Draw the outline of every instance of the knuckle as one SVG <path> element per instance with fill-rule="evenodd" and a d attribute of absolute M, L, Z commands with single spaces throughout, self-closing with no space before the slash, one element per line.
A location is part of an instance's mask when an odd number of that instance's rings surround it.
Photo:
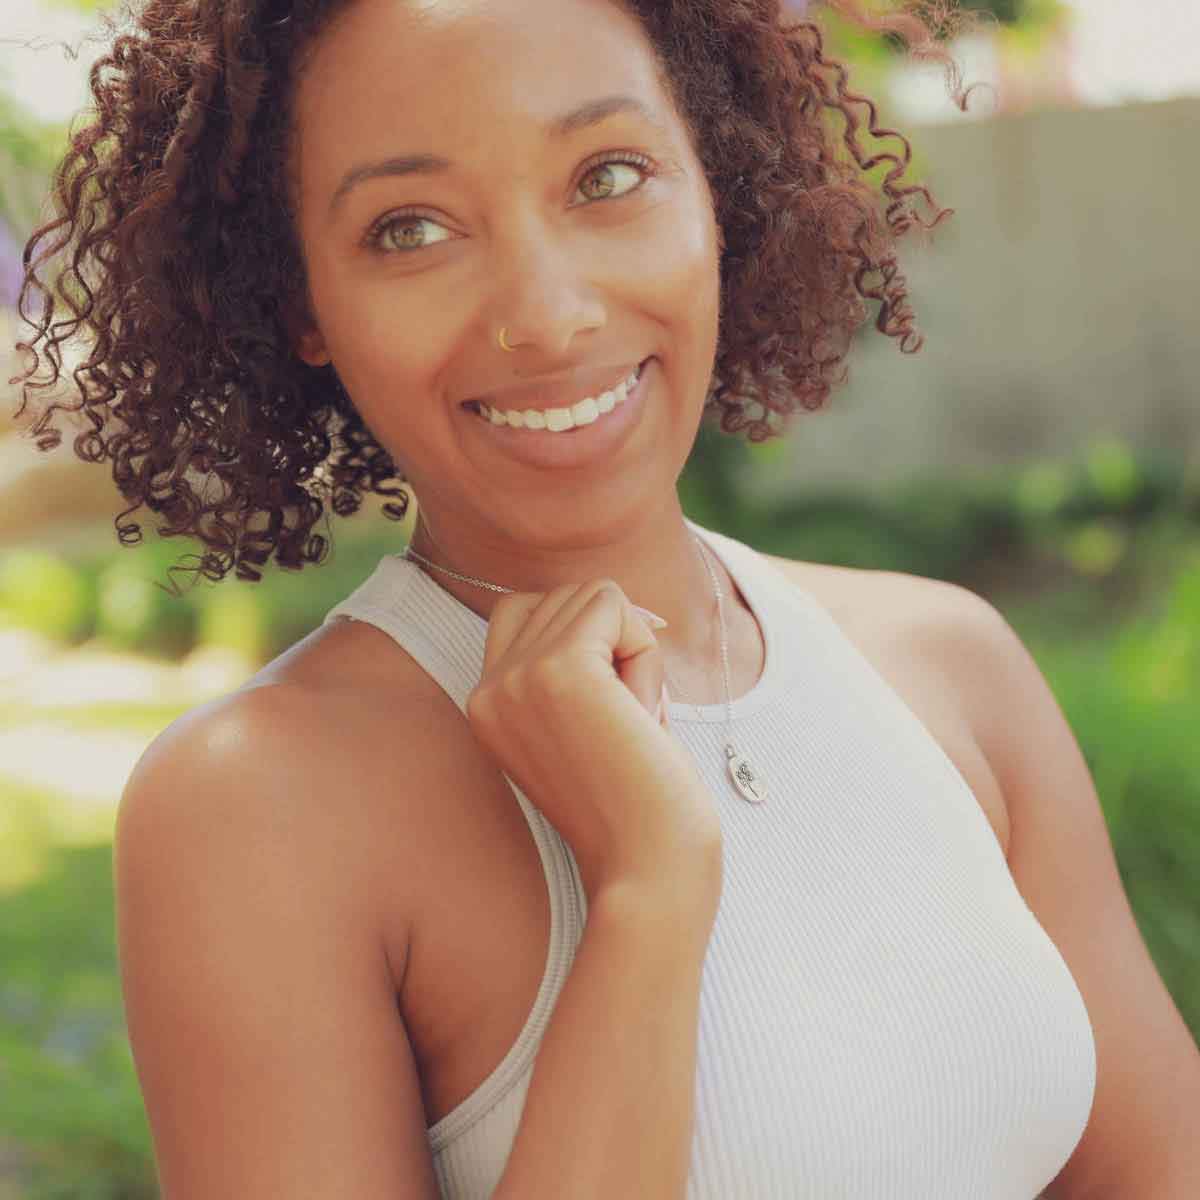
<path fill-rule="evenodd" d="M 546 656 L 532 661 L 525 669 L 526 683 L 526 694 L 531 694 L 542 700 L 554 701 L 570 690 L 571 674 L 565 663 L 558 656 Z"/>
<path fill-rule="evenodd" d="M 515 608 L 520 608 L 523 604 L 522 593 L 514 592 L 510 593 L 503 593 L 498 596 L 492 610 L 492 620 L 499 614 L 503 615 L 508 613 Z"/>
<path fill-rule="evenodd" d="M 498 680 L 498 686 L 505 703 L 519 702 L 528 692 L 528 679 L 529 665 L 527 661 L 510 667 Z"/>
<path fill-rule="evenodd" d="M 480 684 L 468 695 L 465 706 L 466 714 L 471 723 L 489 721 L 494 712 L 495 704 L 491 684 Z"/>
<path fill-rule="evenodd" d="M 615 580 L 609 577 L 596 577 L 578 586 L 578 594 L 589 602 L 596 597 L 608 593 L 619 602 L 620 598 L 624 595 L 623 590 Z"/>
<path fill-rule="evenodd" d="M 579 584 L 567 583 L 558 585 L 550 589 L 545 595 L 552 608 L 556 610 L 569 600 L 577 592 Z"/>

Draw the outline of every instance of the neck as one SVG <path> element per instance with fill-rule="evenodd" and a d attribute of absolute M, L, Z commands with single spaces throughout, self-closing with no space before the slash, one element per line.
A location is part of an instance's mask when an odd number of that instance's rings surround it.
<path fill-rule="evenodd" d="M 622 529 L 618 535 L 583 545 L 549 549 L 524 542 L 503 540 L 492 531 L 483 537 L 433 521 L 421 511 L 411 543 L 412 549 L 439 566 L 517 591 L 547 593 L 558 587 L 604 577 L 614 580 L 632 603 L 650 610 L 668 622 L 668 627 L 654 633 L 672 670 L 678 661 L 719 666 L 715 604 L 712 582 L 693 533 L 687 526 L 675 495 L 662 512 L 649 514 L 634 528 Z M 476 614 L 488 621 L 501 595 L 423 566 L 436 583 Z M 737 599 L 731 580 L 714 553 L 706 554 L 721 587 L 726 622 L 736 620 Z"/>

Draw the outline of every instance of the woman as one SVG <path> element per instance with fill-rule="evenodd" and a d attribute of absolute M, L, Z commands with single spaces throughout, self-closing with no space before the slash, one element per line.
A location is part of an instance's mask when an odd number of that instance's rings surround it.
<path fill-rule="evenodd" d="M 78 250 L 64 290 L 97 347 L 76 378 L 93 429 L 76 442 L 85 458 L 111 458 L 124 495 L 207 545 L 201 571 L 252 578 L 270 554 L 293 568 L 321 559 L 320 514 L 353 512 L 366 491 L 420 499 L 417 533 L 312 633 L 233 694 L 177 720 L 144 755 L 123 795 L 114 851 L 128 1029 L 169 1200 L 233 1196 L 908 1197 L 1163 1196 L 1182 1185 L 1181 1105 L 1198 1074 L 1165 1068 L 1194 1050 L 1128 915 L 1087 770 L 1043 680 L 995 610 L 963 590 L 913 577 L 774 560 L 684 518 L 674 489 L 705 409 L 758 440 L 826 398 L 868 297 L 882 301 L 877 328 L 917 349 L 892 244 L 914 220 L 895 154 L 882 216 L 862 179 L 861 110 L 811 22 L 789 22 L 772 0 L 415 2 L 408 0 L 151 0 L 93 75 L 97 122 L 78 133 L 56 188 Z"/>

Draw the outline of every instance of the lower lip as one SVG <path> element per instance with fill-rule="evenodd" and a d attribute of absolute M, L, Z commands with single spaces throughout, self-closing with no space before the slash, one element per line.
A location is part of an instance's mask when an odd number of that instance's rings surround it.
<path fill-rule="evenodd" d="M 540 468 L 563 468 L 580 467 L 608 457 L 620 447 L 626 435 L 637 422 L 643 408 L 655 359 L 651 358 L 643 362 L 637 384 L 621 404 L 588 425 L 557 433 L 546 430 L 532 430 L 494 424 L 473 410 L 464 409 L 465 417 L 498 449 L 520 462 Z"/>

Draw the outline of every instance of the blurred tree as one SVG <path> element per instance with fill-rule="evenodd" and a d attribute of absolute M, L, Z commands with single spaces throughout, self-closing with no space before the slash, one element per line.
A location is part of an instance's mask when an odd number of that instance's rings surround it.
<path fill-rule="evenodd" d="M 38 222 L 40 207 L 46 196 L 51 174 L 65 147 L 68 129 L 67 123 L 39 121 L 17 95 L 3 87 L 4 80 L 0 74 L 0 304 L 14 301 L 12 293 L 19 279 L 19 253 L 12 247 L 19 241 L 22 245 L 26 236 Z M 113 8 L 116 0 L 38 0 L 43 9 L 64 9 L 90 14 Z M 36 11 L 32 20 L 36 29 Z"/>
<path fill-rule="evenodd" d="M 71 9 L 87 12 L 97 12 L 114 6 L 114 0 L 42 0 L 47 6 Z"/>
<path fill-rule="evenodd" d="M 854 0 L 815 0 L 807 5 L 810 10 L 820 9 L 820 22 L 829 28 L 835 54 L 854 64 L 875 64 L 908 50 L 903 41 L 897 34 L 872 32 L 837 11 L 844 3 L 849 14 L 860 4 L 861 11 L 871 16 L 881 16 L 906 11 L 921 17 L 932 27 L 936 38 L 943 39 L 962 23 L 964 33 L 973 27 L 986 31 L 990 27 L 1003 29 L 1007 33 L 1017 32 L 1035 40 L 1055 27 L 1071 11 L 1063 0 L 948 0 L 943 6 L 943 0 Z M 953 17 L 956 12 L 965 15 L 969 23 L 939 20 L 939 10 Z"/>
<path fill-rule="evenodd" d="M 56 126 L 39 125 L 24 111 L 16 100 L 0 91 L 0 220 L 15 233 L 31 227 L 55 159 L 62 152 L 64 131 Z"/>
<path fill-rule="evenodd" d="M 989 11 L 1000 21 L 1004 23 L 1015 23 L 1019 20 L 1026 5 L 1026 0 L 961 0 L 962 8 L 980 11 Z"/>

